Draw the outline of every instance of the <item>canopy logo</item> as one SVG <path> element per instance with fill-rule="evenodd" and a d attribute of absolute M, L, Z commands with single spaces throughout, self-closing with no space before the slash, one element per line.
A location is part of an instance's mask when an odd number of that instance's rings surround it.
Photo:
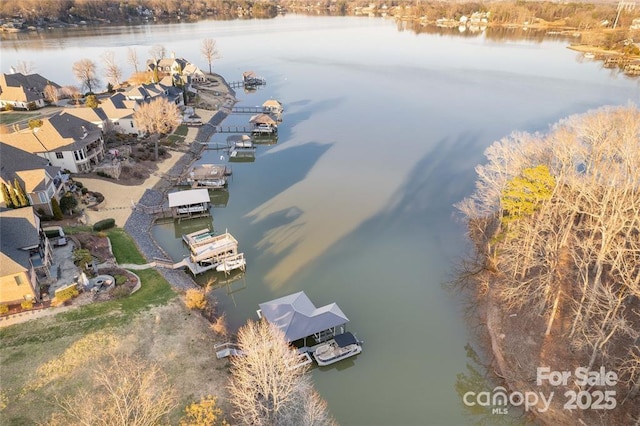
<path fill-rule="evenodd" d="M 602 367 L 598 370 L 592 371 L 584 367 L 579 367 L 572 371 L 551 371 L 549 367 L 537 367 L 536 383 L 539 387 L 547 384 L 553 387 L 562 386 L 587 390 L 568 390 L 563 394 L 564 398 L 563 409 L 568 410 L 583 409 L 600 410 L 613 410 L 617 405 L 615 390 L 601 390 L 597 387 L 614 387 L 618 381 L 617 374 Z M 491 407 L 492 414 L 508 414 L 509 407 L 522 407 L 527 412 L 534 409 L 541 413 L 548 411 L 555 395 L 553 391 L 548 393 L 532 391 L 518 392 L 520 391 L 507 392 L 506 388 L 499 386 L 490 391 L 475 392 L 470 391 L 463 394 L 463 401 L 466 406 L 474 406 Z"/>

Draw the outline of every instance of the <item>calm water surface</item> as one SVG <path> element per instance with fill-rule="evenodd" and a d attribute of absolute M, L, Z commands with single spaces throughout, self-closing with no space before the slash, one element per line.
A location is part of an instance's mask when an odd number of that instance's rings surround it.
<path fill-rule="evenodd" d="M 234 163 L 226 206 L 212 209 L 216 231 L 230 230 L 248 259 L 248 272 L 230 287 L 216 290 L 219 304 L 234 329 L 255 315 L 258 303 L 303 289 L 318 306 L 336 301 L 351 321 L 347 327 L 365 341 L 364 352 L 357 358 L 313 371 L 314 381 L 333 414 L 342 425 L 461 425 L 484 420 L 493 425 L 501 419 L 465 410 L 460 394 L 482 385 L 468 383 L 474 363 L 464 347 L 472 339 L 463 320 L 462 298 L 443 289 L 457 260 L 467 251 L 463 227 L 454 218 L 453 204 L 473 191 L 475 165 L 483 161 L 484 148 L 513 131 L 544 131 L 561 118 L 607 104 L 638 103 L 639 91 L 636 81 L 614 76 L 594 62 L 584 62 L 561 41 L 492 41 L 482 36 L 468 38 L 400 32 L 393 22 L 377 18 L 319 18 L 291 16 L 263 21 L 219 21 L 184 24 L 107 28 L 14 37 L 1 42 L 3 72 L 19 60 L 32 61 L 40 73 L 60 84 L 74 84 L 71 68 L 73 61 L 113 49 L 124 63 L 127 45 L 135 46 L 141 58 L 146 56 L 150 46 L 157 43 L 207 69 L 198 49 L 202 38 L 215 38 L 222 56 L 213 67 L 229 81 L 239 80 L 243 71 L 253 70 L 267 79 L 267 87 L 252 93 L 238 92 L 239 106 L 255 106 L 272 97 L 281 101 L 286 107 L 277 144 L 258 147 L 255 163 Z M 206 219 L 175 227 L 173 223 L 157 225 L 152 232 L 174 259 L 186 255 L 179 235 L 205 226 Z M 248 115 L 231 115 L 224 124 L 247 124 Z M 220 152 L 208 152 L 200 162 L 220 162 Z M 223 142 L 227 135 L 214 135 L 214 140 Z M 128 75 L 132 67 L 122 64 Z"/>

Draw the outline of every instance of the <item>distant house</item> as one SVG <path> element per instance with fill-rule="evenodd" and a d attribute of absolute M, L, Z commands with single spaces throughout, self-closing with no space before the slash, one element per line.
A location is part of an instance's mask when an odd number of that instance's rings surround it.
<path fill-rule="evenodd" d="M 39 283 L 49 278 L 52 254 L 50 245 L 40 226 L 40 221 L 32 206 L 18 209 L 11 209 L 0 211 L 0 260 L 0 305 L 15 305 L 25 301 L 40 301 L 40 292 Z"/>
<path fill-rule="evenodd" d="M 169 81 L 168 85 L 159 83 L 153 84 L 144 84 L 135 86 L 123 93 L 128 100 L 134 100 L 140 102 L 147 102 L 161 96 L 165 98 L 179 106 L 183 106 L 184 102 L 182 93 L 182 89 L 172 86 Z"/>
<path fill-rule="evenodd" d="M 185 59 L 181 58 L 175 58 L 173 54 L 171 58 L 163 58 L 156 61 L 152 59 L 147 61 L 147 68 L 150 72 L 157 68 L 159 73 L 171 75 L 175 73 L 182 73 L 182 71 L 188 63 Z"/>
<path fill-rule="evenodd" d="M 63 175 L 59 167 L 50 166 L 48 160 L 39 156 L 0 142 L 0 181 L 8 186 L 13 185 L 16 178 L 25 191 L 30 203 L 36 211 L 42 210 L 47 215 L 53 215 L 51 204 L 52 198 L 59 200 L 66 190 L 66 182 L 69 175 Z M 0 206 L 5 207 L 7 203 L 0 192 Z"/>
<path fill-rule="evenodd" d="M 43 125 L 33 131 L 28 129 L 18 132 L 0 135 L 0 141 L 17 148 L 47 159 L 51 165 L 65 169 L 73 173 L 79 173 L 90 172 L 94 166 L 100 163 L 104 158 L 104 145 L 102 131 L 95 125 L 87 121 L 67 113 L 61 112 L 43 120 Z"/>
<path fill-rule="evenodd" d="M 11 104 L 14 108 L 23 109 L 29 109 L 31 105 L 40 108 L 45 106 L 45 87 L 50 84 L 57 89 L 61 89 L 59 85 L 48 80 L 38 74 L 32 74 L 26 75 L 19 73 L 10 73 L 0 75 L 0 107 L 4 107 Z"/>
<path fill-rule="evenodd" d="M 183 68 L 183 75 L 189 76 L 189 82 L 194 84 L 194 82 L 198 83 L 206 81 L 206 76 L 195 64 L 189 63 Z"/>

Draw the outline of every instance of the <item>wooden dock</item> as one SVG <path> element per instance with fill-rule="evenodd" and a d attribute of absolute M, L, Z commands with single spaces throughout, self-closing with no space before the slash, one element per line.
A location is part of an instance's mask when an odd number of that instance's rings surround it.
<path fill-rule="evenodd" d="M 233 113 L 242 114 L 269 114 L 270 110 L 264 107 L 233 107 L 231 112 Z"/>

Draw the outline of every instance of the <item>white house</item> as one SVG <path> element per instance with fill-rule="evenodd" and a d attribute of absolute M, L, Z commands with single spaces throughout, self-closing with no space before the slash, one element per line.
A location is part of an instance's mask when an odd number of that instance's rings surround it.
<path fill-rule="evenodd" d="M 91 172 L 92 167 L 100 163 L 104 158 L 104 145 L 102 131 L 96 125 L 67 113 L 61 112 L 43 120 L 43 125 L 33 131 L 29 129 L 18 132 L 0 135 L 0 141 L 17 148 L 35 154 L 48 160 L 51 165 L 68 170 L 73 173 Z"/>

